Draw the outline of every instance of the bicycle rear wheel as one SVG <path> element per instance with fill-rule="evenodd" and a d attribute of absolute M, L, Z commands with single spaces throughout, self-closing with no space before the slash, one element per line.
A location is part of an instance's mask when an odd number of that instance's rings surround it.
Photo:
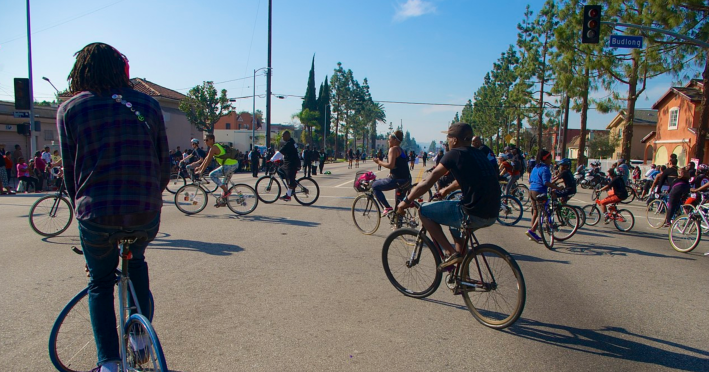
<path fill-rule="evenodd" d="M 553 215 L 550 215 L 546 207 L 541 207 L 539 210 L 539 228 L 540 236 L 546 248 L 553 249 L 555 239 L 553 231 L 554 217 Z"/>
<path fill-rule="evenodd" d="M 636 196 L 635 190 L 630 186 L 626 186 L 626 190 L 628 194 L 628 197 L 620 202 L 622 204 L 628 204 L 635 200 Z"/>
<path fill-rule="evenodd" d="M 208 202 L 208 197 L 207 193 L 203 188 L 196 184 L 189 184 L 180 188 L 175 195 L 174 200 L 176 207 L 182 212 L 189 215 L 201 212 L 206 206 Z"/>
<path fill-rule="evenodd" d="M 521 219 L 523 215 L 523 207 L 521 203 L 518 199 L 511 195 L 502 195 L 501 198 L 499 214 L 497 220 L 501 224 L 507 226 L 512 226 L 518 223 Z"/>
<path fill-rule="evenodd" d="M 531 209 L 531 198 L 529 193 L 529 189 L 526 185 L 522 184 L 518 184 L 515 188 L 511 194 L 520 201 L 525 210 Z"/>
<path fill-rule="evenodd" d="M 374 198 L 364 194 L 358 196 L 354 201 L 352 205 L 351 211 L 354 224 L 361 232 L 367 235 L 370 235 L 377 231 L 380 224 L 381 216 L 380 207 Z"/>
<path fill-rule="evenodd" d="M 582 209 L 585 215 L 585 219 L 586 223 L 590 226 L 594 226 L 598 224 L 601 218 L 601 213 L 599 208 L 594 204 L 590 204 L 583 207 Z"/>
<path fill-rule="evenodd" d="M 634 226 L 634 215 L 628 210 L 624 209 L 620 209 L 615 213 L 612 216 L 615 227 L 620 231 L 626 232 L 631 230 Z"/>
<path fill-rule="evenodd" d="M 50 334 L 48 345 L 50 360 L 57 370 L 63 372 L 88 372 L 96 367 L 97 352 L 90 320 L 88 300 L 88 288 L 85 288 L 72 298 L 60 313 L 53 325 Z M 149 301 L 151 309 L 150 314 L 154 314 L 154 299 L 150 292 Z M 116 315 L 119 312 L 116 307 Z"/>
<path fill-rule="evenodd" d="M 184 177 L 183 177 L 178 173 L 171 173 L 170 176 L 169 181 L 166 187 L 166 190 L 171 193 L 174 194 L 183 186 L 186 184 L 186 181 Z"/>
<path fill-rule="evenodd" d="M 677 251 L 683 253 L 691 252 L 698 244 L 701 238 L 702 232 L 700 226 L 699 221 L 695 220 L 690 216 L 686 215 L 682 215 L 674 220 L 669 232 L 669 240 L 672 247 Z"/>
<path fill-rule="evenodd" d="M 57 236 L 67 230 L 71 223 L 73 218 L 73 210 L 68 200 L 58 194 L 41 197 L 32 206 L 29 213 L 29 222 L 32 229 L 38 234 L 47 237 Z"/>
<path fill-rule="evenodd" d="M 646 216 L 648 224 L 653 228 L 658 229 L 663 226 L 666 218 L 667 206 L 665 202 L 659 199 L 656 199 L 649 203 L 646 210 Z"/>
<path fill-rule="evenodd" d="M 227 207 L 233 212 L 239 215 L 247 215 L 254 211 L 258 205 L 259 201 L 255 189 L 246 184 L 234 184 L 229 190 L 230 194 L 227 198 Z"/>
<path fill-rule="evenodd" d="M 580 219 L 579 228 L 583 227 L 586 223 L 586 215 L 584 211 L 581 207 L 577 206 L 567 205 L 568 206 L 575 209 Z"/>
<path fill-rule="evenodd" d="M 382 250 L 382 261 L 384 270 L 391 284 L 400 292 L 406 296 L 417 298 L 424 298 L 434 293 L 440 284 L 442 275 L 437 269 L 440 262 L 440 256 L 427 236 L 420 236 L 417 230 L 406 228 L 393 231 L 385 240 Z"/>
<path fill-rule="evenodd" d="M 258 199 L 263 202 L 269 204 L 275 202 L 280 196 L 281 191 L 281 187 L 280 182 L 273 177 L 269 176 L 263 176 L 256 181 L 255 187 Z"/>
<path fill-rule="evenodd" d="M 496 329 L 503 329 L 511 325 L 518 320 L 522 313 L 526 302 L 526 286 L 521 270 L 515 261 L 503 248 L 490 244 L 482 244 L 469 253 L 465 258 L 460 269 L 461 281 L 459 285 L 465 302 L 472 315 L 483 325 Z"/>
<path fill-rule="evenodd" d="M 577 210 L 569 206 L 563 205 L 559 205 L 557 215 L 552 230 L 555 240 L 564 241 L 572 237 L 577 231 L 581 223 L 581 219 L 578 214 Z"/>
<path fill-rule="evenodd" d="M 127 347 L 128 352 L 127 359 L 129 368 L 135 368 L 140 371 L 161 371 L 168 372 L 165 358 L 157 334 L 148 319 L 140 314 L 133 314 L 128 319 L 125 326 L 125 332 L 129 339 Z"/>
<path fill-rule="evenodd" d="M 312 178 L 308 177 L 302 177 L 296 181 L 296 187 L 293 193 L 295 200 L 302 205 L 308 206 L 313 204 L 318 199 L 319 195 L 319 186 Z"/>

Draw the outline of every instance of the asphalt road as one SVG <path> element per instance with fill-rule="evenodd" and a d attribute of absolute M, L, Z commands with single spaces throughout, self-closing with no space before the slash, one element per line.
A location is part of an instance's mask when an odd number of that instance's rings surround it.
<path fill-rule="evenodd" d="M 527 304 L 520 320 L 504 332 L 483 327 L 470 315 L 462 300 L 443 286 L 427 300 L 405 298 L 392 287 L 381 268 L 381 246 L 390 231 L 384 223 L 372 237 L 360 234 L 353 225 L 349 208 L 356 193 L 351 187 L 354 171 L 340 164 L 326 166 L 333 174 L 315 176 L 321 188 L 320 200 L 308 208 L 293 202 L 260 203 L 253 214 L 239 218 L 225 208 L 216 209 L 210 205 L 200 214 L 186 217 L 174 207 L 171 194 L 165 193 L 160 234 L 147 253 L 156 308 L 155 323 L 171 371 L 490 371 L 709 370 L 709 302 L 707 294 L 709 258 L 702 255 L 709 247 L 705 241 L 691 254 L 676 253 L 669 245 L 666 231 L 650 229 L 644 218 L 644 203 L 636 202 L 629 207 L 637 218 L 634 230 L 621 234 L 610 224 L 583 228 L 576 236 L 551 251 L 523 236 L 529 225 L 529 214 L 516 227 L 493 226 L 477 233 L 480 241 L 495 243 L 511 252 L 520 265 L 527 283 Z M 69 299 L 86 285 L 82 258 L 70 252 L 71 245 L 79 245 L 76 222 L 61 236 L 42 240 L 28 225 L 28 211 L 37 195 L 0 196 L 2 236 L 0 243 L 0 279 L 5 284 L 0 291 L 0 357 L 5 371 L 52 371 L 46 344 L 53 321 Z M 576 205 L 590 203 L 590 193 L 581 190 Z M 235 178 L 253 184 L 251 175 L 242 174 Z M 359 169 L 375 169 L 369 161 Z"/>

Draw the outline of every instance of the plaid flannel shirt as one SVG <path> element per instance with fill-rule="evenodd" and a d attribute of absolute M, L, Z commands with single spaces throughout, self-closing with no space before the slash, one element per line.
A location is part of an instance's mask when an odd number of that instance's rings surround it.
<path fill-rule="evenodd" d="M 169 181 L 170 169 L 169 151 L 163 115 L 159 103 L 147 95 L 128 88 L 123 88 L 100 95 L 89 92 L 81 92 L 62 105 L 57 112 L 57 124 L 60 140 L 66 186 L 78 220 L 86 220 L 98 217 L 122 215 L 155 211 L 160 212 L 162 205 L 162 193 Z M 114 94 L 120 94 L 125 101 L 132 103 L 132 108 L 145 118 L 145 122 L 139 121 L 135 113 L 125 105 L 110 97 Z"/>

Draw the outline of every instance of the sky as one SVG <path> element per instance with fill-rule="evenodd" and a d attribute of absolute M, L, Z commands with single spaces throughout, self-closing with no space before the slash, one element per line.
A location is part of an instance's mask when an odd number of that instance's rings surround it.
<path fill-rule="evenodd" d="M 360 84 L 367 77 L 374 101 L 383 101 L 388 121 L 409 131 L 420 145 L 445 139 L 442 133 L 478 88 L 500 54 L 516 42 L 517 28 L 528 3 L 534 12 L 541 8 L 543 1 L 497 0 L 273 0 L 272 61 L 272 93 L 285 99 L 272 98 L 272 123 L 288 123 L 300 109 L 313 56 L 317 86 L 331 75 L 339 62 L 352 71 Z M 48 77 L 60 91 L 67 88 L 66 79 L 75 61 L 73 54 L 90 42 L 110 43 L 130 59 L 131 77 L 140 77 L 183 93 L 205 81 L 213 81 L 218 89 L 226 89 L 228 97 L 237 98 L 234 106 L 237 111 L 251 111 L 254 70 L 267 66 L 268 0 L 72 0 L 65 2 L 31 0 L 33 86 L 36 100 L 53 100 L 55 89 L 41 77 Z M 4 1 L 0 15 L 0 100 L 13 101 L 13 77 L 28 77 L 27 28 L 26 1 Z M 649 108 L 666 92 L 672 82 L 669 75 L 651 81 L 636 107 Z M 256 74 L 256 108 L 265 111 L 266 79 L 262 71 Z M 603 129 L 615 115 L 590 112 L 589 129 Z M 580 128 L 580 115 L 571 113 L 569 128 Z M 441 104 L 448 105 L 422 105 L 387 103 L 392 101 Z M 380 124 L 378 131 L 386 132 L 389 124 Z M 598 92 L 599 97 L 608 93 Z"/>

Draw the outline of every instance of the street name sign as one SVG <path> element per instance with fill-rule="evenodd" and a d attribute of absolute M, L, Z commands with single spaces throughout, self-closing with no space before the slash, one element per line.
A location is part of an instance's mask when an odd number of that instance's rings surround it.
<path fill-rule="evenodd" d="M 623 48 L 635 48 L 640 49 L 643 45 L 643 37 L 641 36 L 616 35 L 612 35 L 611 34 L 608 47 Z"/>
<path fill-rule="evenodd" d="M 18 111 L 14 111 L 13 114 L 14 118 L 28 118 L 30 117 L 30 113 L 28 112 Z"/>

